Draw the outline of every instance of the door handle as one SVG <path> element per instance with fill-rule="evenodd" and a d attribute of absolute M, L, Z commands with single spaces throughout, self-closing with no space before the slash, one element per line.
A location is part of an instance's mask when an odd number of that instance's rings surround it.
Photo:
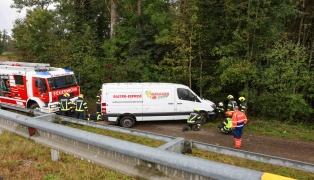
<path fill-rule="evenodd" d="M 169 105 L 173 105 L 173 103 L 168 103 Z"/>
<path fill-rule="evenodd" d="M 179 104 L 183 104 L 181 103 L 176 103 Z"/>

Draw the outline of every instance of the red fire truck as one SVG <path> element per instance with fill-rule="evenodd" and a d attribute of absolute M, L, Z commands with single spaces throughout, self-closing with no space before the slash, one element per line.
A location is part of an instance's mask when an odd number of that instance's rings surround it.
<path fill-rule="evenodd" d="M 50 64 L 42 63 L 13 62 L 7 61 L 5 62 L 0 62 L 0 105 L 4 105 L 21 108 L 37 109 L 41 111 L 50 113 L 58 111 L 57 105 L 60 97 L 62 97 L 67 91 L 71 96 L 71 101 L 74 101 L 80 95 L 80 89 L 73 71 L 66 69 L 54 67 L 50 67 Z"/>

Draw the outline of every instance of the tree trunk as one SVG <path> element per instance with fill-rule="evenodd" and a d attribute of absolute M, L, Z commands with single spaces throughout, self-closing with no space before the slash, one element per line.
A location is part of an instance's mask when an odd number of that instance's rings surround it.
<path fill-rule="evenodd" d="M 303 27 L 304 15 L 302 15 L 300 21 L 299 27 L 298 40 L 298 44 L 301 45 L 301 39 Z M 304 12 L 305 7 L 304 0 L 300 3 L 302 3 L 301 6 L 301 10 Z"/>
<path fill-rule="evenodd" d="M 138 29 L 140 27 L 140 23 L 141 9 L 141 0 L 138 0 L 137 3 L 137 12 L 138 18 L 137 25 Z"/>
<path fill-rule="evenodd" d="M 110 13 L 111 17 L 110 28 L 110 37 L 111 37 L 115 34 L 114 27 L 116 25 L 117 21 L 117 15 L 116 8 L 116 4 L 115 0 L 111 0 L 111 6 Z"/>
<path fill-rule="evenodd" d="M 192 66 L 192 37 L 193 29 L 190 37 L 189 40 L 190 41 L 189 44 L 190 49 L 189 52 L 189 87 L 192 88 L 192 74 L 191 70 Z"/>
<path fill-rule="evenodd" d="M 138 16 L 141 16 L 141 0 L 138 0 L 137 3 L 137 9 L 138 11 L 137 10 Z"/>

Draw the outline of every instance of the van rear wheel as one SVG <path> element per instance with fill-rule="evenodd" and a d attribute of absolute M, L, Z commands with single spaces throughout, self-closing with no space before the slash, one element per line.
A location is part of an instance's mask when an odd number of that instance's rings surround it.
<path fill-rule="evenodd" d="M 123 117 L 120 121 L 120 124 L 122 127 L 129 128 L 133 126 L 134 126 L 135 122 L 134 118 L 133 118 L 129 116 L 127 116 Z"/>

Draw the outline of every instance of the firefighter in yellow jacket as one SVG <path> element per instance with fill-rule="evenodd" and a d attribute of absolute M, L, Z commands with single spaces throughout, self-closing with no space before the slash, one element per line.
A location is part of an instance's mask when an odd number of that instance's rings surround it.
<path fill-rule="evenodd" d="M 247 106 L 246 101 L 247 100 L 243 97 L 239 97 L 240 104 L 239 107 L 241 112 L 246 113 Z"/>
<path fill-rule="evenodd" d="M 102 120 L 101 115 L 101 98 L 102 94 L 100 93 L 102 93 L 102 89 L 100 89 L 96 97 L 96 114 L 97 118 L 96 116 L 97 121 L 98 121 Z"/>
<path fill-rule="evenodd" d="M 59 100 L 58 106 L 59 108 L 59 110 L 62 116 L 66 116 L 70 117 L 72 116 L 71 109 L 72 103 L 69 98 L 70 98 L 70 94 L 69 93 L 65 93 Z"/>
<path fill-rule="evenodd" d="M 85 112 L 87 115 L 88 109 L 87 104 L 84 99 L 84 95 L 82 94 L 80 94 L 78 98 L 78 99 L 75 100 L 74 103 L 75 116 L 77 119 L 81 119 L 84 120 L 84 116 Z"/>

